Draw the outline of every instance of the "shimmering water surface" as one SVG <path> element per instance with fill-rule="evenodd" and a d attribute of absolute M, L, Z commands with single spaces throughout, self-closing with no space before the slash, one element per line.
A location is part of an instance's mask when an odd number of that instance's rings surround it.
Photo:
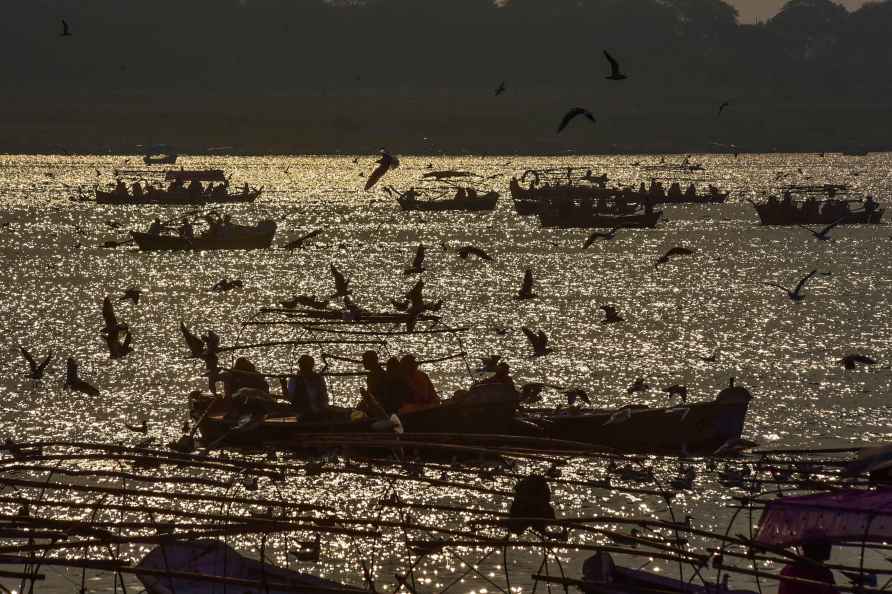
<path fill-rule="evenodd" d="M 888 437 L 892 347 L 890 232 L 887 226 L 838 227 L 831 242 L 818 242 L 804 229 L 761 227 L 749 202 L 785 183 L 844 183 L 887 204 L 892 196 L 892 154 L 857 157 L 772 154 L 703 156 L 704 172 L 659 174 L 665 182 L 713 183 L 732 192 L 728 204 L 716 206 L 668 206 L 657 229 L 620 231 L 616 239 L 581 250 L 586 231 L 540 229 L 536 217 L 520 218 L 512 210 L 506 184 L 511 175 L 532 167 L 585 165 L 621 184 L 645 182 L 654 174 L 634 166 L 659 163 L 660 156 L 570 157 L 402 157 L 402 166 L 386 176 L 385 183 L 407 188 L 429 169 L 465 168 L 487 175 L 503 196 L 493 214 L 403 213 L 383 191 L 362 192 L 364 177 L 374 166 L 373 156 L 235 157 L 181 157 L 184 168 L 220 168 L 233 174 L 233 182 L 265 187 L 256 204 L 219 207 L 239 223 L 271 218 L 280 224 L 275 244 L 318 227 L 324 232 L 303 250 L 272 249 L 252 252 L 142 253 L 129 246 L 103 250 L 103 241 L 126 238 L 126 230 L 145 228 L 154 216 L 169 220 L 193 208 L 105 206 L 68 201 L 69 196 L 112 182 L 114 169 L 129 166 L 121 156 L 0 156 L 0 341 L 0 434 L 19 440 L 71 440 L 134 443 L 144 436 L 124 430 L 123 422 L 148 418 L 150 432 L 161 444 L 177 437 L 186 414 L 186 393 L 206 386 L 200 365 L 188 359 L 178 329 L 180 319 L 199 331 L 214 328 L 226 343 L 261 340 L 264 330 L 241 328 L 254 311 L 299 293 L 324 295 L 334 290 L 328 267 L 332 262 L 351 279 L 357 302 L 371 310 L 385 310 L 415 282 L 402 274 L 419 242 L 428 246 L 425 296 L 444 300 L 443 317 L 450 325 L 468 327 L 462 339 L 428 338 L 389 344 L 388 353 L 412 350 L 430 359 L 466 349 L 473 368 L 484 355 L 500 354 L 511 364 L 515 379 L 585 387 L 599 407 L 631 403 L 625 389 L 638 376 L 655 386 L 687 384 L 693 401 L 710 399 L 733 376 L 754 393 L 744 435 L 759 442 L 786 444 L 857 442 Z M 290 479 L 274 488 L 279 497 L 331 505 L 352 515 L 397 513 L 374 507 L 391 486 L 387 480 L 340 473 Z M 321 563 L 301 565 L 316 573 L 360 584 L 358 559 L 374 557 L 380 581 L 389 584 L 400 567 L 404 534 L 396 530 L 381 540 L 325 539 Z M 669 518 L 662 500 L 555 484 L 561 516 L 611 512 Z M 698 528 L 724 530 L 731 494 L 704 469 L 695 490 L 681 494 L 671 504 L 678 518 L 691 513 Z M 128 287 L 142 288 L 140 305 L 117 304 L 118 315 L 134 331 L 134 354 L 111 362 L 99 333 L 101 300 Z M 461 503 L 504 510 L 509 497 L 409 482 L 395 486 L 409 501 Z M 429 367 L 439 391 L 447 394 L 471 381 L 464 363 L 454 360 Z M 442 589 L 461 562 L 439 554 L 419 566 L 428 590 Z M 83 376 L 103 389 L 94 399 L 62 389 L 65 356 L 78 358 Z M 301 352 L 283 348 L 248 353 L 264 372 L 290 370 Z M 47 379 L 36 383 L 25 377 L 19 344 L 38 354 L 57 353 Z M 763 281 L 791 285 L 813 268 L 832 273 L 808 284 L 806 301 L 796 305 Z M 520 553 L 508 557 L 515 589 L 526 587 L 540 560 Z M 521 325 L 545 329 L 555 352 L 532 360 Z M 463 261 L 439 247 L 441 243 L 478 245 L 493 255 L 493 262 Z M 847 373 L 834 362 L 849 352 L 868 352 L 881 362 L 873 369 Z M 534 269 L 539 299 L 521 302 L 512 299 L 526 267 Z M 345 405 L 358 401 L 355 378 L 330 382 L 334 403 Z M 592 481 L 606 475 L 601 465 L 588 461 L 568 465 L 563 475 Z M 450 479 L 510 491 L 513 480 L 489 480 L 455 469 Z M 676 244 L 695 249 L 695 256 L 654 268 L 655 258 Z M 415 519 L 430 525 L 460 523 L 468 518 L 414 510 Z M 617 305 L 626 323 L 600 325 L 602 303 Z M 221 277 L 240 278 L 246 287 L 221 294 L 208 291 Z M 456 590 L 495 591 L 483 578 L 469 576 Z M 665 395 L 657 389 L 634 399 L 649 405 L 665 405 Z M 586 552 L 561 554 L 574 577 Z M 53 574 L 44 588 L 70 591 L 69 578 Z M 286 563 L 287 541 L 268 543 L 274 559 Z M 676 462 L 656 459 L 649 463 L 671 478 Z M 480 566 L 499 577 L 500 553 Z M 328 351 L 355 357 L 363 348 L 340 346 Z M 257 538 L 232 541 L 249 550 L 257 547 Z M 92 590 L 112 589 L 111 580 L 97 580 Z M 545 400 L 556 406 L 563 397 L 549 392 Z M 505 337 L 493 332 L 496 325 L 511 328 Z M 718 363 L 700 361 L 717 350 Z"/>

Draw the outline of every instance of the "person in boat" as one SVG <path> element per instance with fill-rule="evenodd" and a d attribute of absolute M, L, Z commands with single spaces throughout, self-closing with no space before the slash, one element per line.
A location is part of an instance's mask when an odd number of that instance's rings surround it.
<path fill-rule="evenodd" d="M 261 374 L 257 370 L 255 365 L 246 357 L 239 357 L 235 362 L 232 369 L 224 371 L 220 374 L 223 383 L 224 397 L 231 397 L 237 392 L 243 388 L 247 388 L 269 394 L 270 390 L 269 385 Z"/>
<path fill-rule="evenodd" d="M 784 208 L 790 208 L 792 205 L 792 194 L 788 191 L 783 191 L 783 198 L 781 204 Z"/>
<path fill-rule="evenodd" d="M 409 404 L 420 406 L 427 406 L 439 403 L 439 397 L 428 375 L 419 369 L 415 356 L 411 354 L 407 354 L 399 361 L 403 376 L 409 388 L 410 396 Z"/>
<path fill-rule="evenodd" d="M 220 229 L 222 224 L 218 214 L 213 212 L 207 214 L 203 217 L 208 226 L 207 237 L 212 238 L 216 238 L 220 233 Z"/>
<path fill-rule="evenodd" d="M 132 185 L 132 194 L 134 198 L 141 198 L 143 195 L 143 189 L 139 182 L 140 181 L 135 181 Z"/>
<path fill-rule="evenodd" d="M 814 196 L 808 196 L 803 205 L 803 212 L 806 216 L 810 216 L 817 215 L 819 211 L 819 205 L 817 201 Z"/>
<path fill-rule="evenodd" d="M 767 204 L 770 207 L 776 207 L 780 204 L 779 203 L 777 199 L 776 196 L 772 195 L 768 197 Z"/>
<path fill-rule="evenodd" d="M 668 198 L 678 199 L 682 197 L 682 194 L 679 182 L 673 182 L 670 187 L 668 194 Z"/>
<path fill-rule="evenodd" d="M 213 188 L 213 196 L 218 198 L 225 197 L 227 192 L 225 184 L 220 184 Z"/>
<path fill-rule="evenodd" d="M 191 196 L 195 197 L 200 196 L 202 192 L 202 188 L 201 184 L 197 179 L 193 179 L 190 183 L 188 187 L 188 191 Z"/>
<path fill-rule="evenodd" d="M 387 416 L 388 412 L 380 401 L 386 400 L 388 393 L 387 388 L 388 380 L 386 371 L 379 361 L 378 352 L 371 350 L 363 352 L 362 364 L 367 373 L 365 387 L 360 389 L 362 398 L 357 408 L 371 417 Z"/>
<path fill-rule="evenodd" d="M 305 354 L 298 359 L 298 365 L 299 373 L 289 379 L 287 387 L 288 397 L 300 417 L 304 419 L 317 419 L 325 415 L 328 409 L 329 401 L 327 387 L 324 376 L 314 370 L 315 361 L 312 356 Z"/>
<path fill-rule="evenodd" d="M 126 185 L 121 179 L 117 179 L 115 189 L 115 193 L 123 197 L 129 196 Z"/>
<path fill-rule="evenodd" d="M 157 216 L 150 225 L 147 231 L 147 234 L 152 235 L 159 235 L 164 228 L 159 218 Z"/>
<path fill-rule="evenodd" d="M 243 186 L 242 193 L 243 195 L 247 195 L 249 192 L 249 186 L 247 182 L 245 182 Z"/>
<path fill-rule="evenodd" d="M 233 226 L 231 219 L 231 215 L 227 214 L 222 217 L 218 231 L 221 235 L 225 234 L 231 230 Z"/>
<path fill-rule="evenodd" d="M 189 239 L 194 239 L 194 229 L 191 223 L 185 217 L 181 221 L 181 225 L 179 229 L 179 233 L 182 238 Z"/>
<path fill-rule="evenodd" d="M 498 364 L 493 375 L 478 382 L 474 385 L 481 385 L 496 384 L 508 386 L 511 390 L 516 391 L 516 386 L 510 374 L 510 368 L 507 363 L 502 362 Z"/>
<path fill-rule="evenodd" d="M 474 200 L 478 198 L 478 194 L 476 190 L 473 188 L 468 187 L 470 188 L 467 188 L 467 198 L 470 200 Z"/>
<path fill-rule="evenodd" d="M 835 581 L 831 570 L 824 566 L 824 562 L 830 559 L 832 548 L 831 541 L 821 534 L 815 533 L 803 535 L 803 541 L 801 546 L 803 559 L 793 561 L 784 567 L 781 572 L 781 579 L 778 589 L 778 594 L 839 594 L 839 590 L 834 587 Z M 827 584 L 824 586 L 783 580 L 784 577 L 806 580 Z"/>
<path fill-rule="evenodd" d="M 455 196 L 454 197 L 455 200 L 464 200 L 467 198 L 467 194 L 465 188 L 461 187 L 459 187 L 456 192 Z"/>
<path fill-rule="evenodd" d="M 180 192 L 183 188 L 183 182 L 182 178 L 176 177 L 169 185 L 167 189 L 168 192 Z"/>
<path fill-rule="evenodd" d="M 690 183 L 686 190 L 685 195 L 686 199 L 696 199 L 697 195 L 696 187 L 695 187 L 694 183 Z M 709 187 L 711 195 L 715 195 L 715 187 L 711 185 Z"/>
<path fill-rule="evenodd" d="M 865 203 L 863 208 L 865 212 L 869 214 L 875 212 L 878 208 L 878 202 L 874 199 L 873 195 L 867 195 Z"/>
<path fill-rule="evenodd" d="M 210 182 L 204 192 L 207 196 L 212 196 L 214 192 L 215 188 L 213 182 Z"/>

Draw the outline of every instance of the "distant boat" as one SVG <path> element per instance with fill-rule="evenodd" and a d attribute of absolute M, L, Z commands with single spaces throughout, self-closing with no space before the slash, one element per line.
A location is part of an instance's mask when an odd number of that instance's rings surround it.
<path fill-rule="evenodd" d="M 147 165 L 168 165 L 175 164 L 178 156 L 175 151 L 173 151 L 166 145 L 163 144 L 150 147 L 143 159 L 144 163 Z"/>

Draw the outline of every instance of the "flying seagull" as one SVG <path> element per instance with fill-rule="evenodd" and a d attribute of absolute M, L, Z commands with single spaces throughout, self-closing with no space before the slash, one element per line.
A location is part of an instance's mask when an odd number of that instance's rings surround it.
<path fill-rule="evenodd" d="M 380 152 L 381 156 L 379 160 L 377 161 L 378 165 L 369 176 L 367 180 L 364 188 L 366 191 L 372 188 L 377 182 L 388 171 L 399 167 L 400 163 L 398 158 L 391 155 L 382 149 Z"/>
<path fill-rule="evenodd" d="M 62 27 L 62 31 L 60 35 L 61 36 L 63 37 L 68 36 L 72 36 L 69 25 L 65 19 L 61 19 Z"/>
<path fill-rule="evenodd" d="M 842 216 L 820 230 L 816 231 L 804 225 L 797 225 L 800 227 L 807 230 L 815 236 L 815 239 L 823 241 L 827 241 L 832 239 L 827 233 L 845 220 L 848 216 Z"/>
<path fill-rule="evenodd" d="M 29 377 L 36 380 L 42 379 L 44 373 L 49 363 L 51 362 L 53 355 L 52 351 L 42 360 L 40 364 L 37 364 L 28 350 L 20 346 L 20 352 L 26 360 L 30 368 Z"/>
<path fill-rule="evenodd" d="M 180 325 L 180 330 L 190 350 L 191 357 L 200 357 L 204 351 L 204 343 L 201 338 L 191 332 L 187 326 L 181 320 Z"/>
<path fill-rule="evenodd" d="M 506 85 L 505 81 L 502 81 L 495 91 L 494 95 L 496 96 L 500 96 L 501 94 L 505 93 L 506 89 Z"/>
<path fill-rule="evenodd" d="M 533 357 L 544 356 L 553 350 L 547 347 L 548 342 L 548 338 L 544 331 L 540 330 L 536 332 L 527 327 L 522 327 L 521 329 L 533 348 L 534 353 Z"/>
<path fill-rule="evenodd" d="M 730 106 L 730 102 L 729 101 L 725 101 L 719 106 L 718 111 L 717 117 L 721 116 L 722 112 L 728 107 Z"/>
<path fill-rule="evenodd" d="M 788 296 L 792 301 L 797 302 L 802 301 L 805 297 L 801 292 L 807 282 L 819 272 L 816 270 L 812 270 L 809 274 L 802 278 L 792 291 L 776 283 L 764 283 L 762 284 L 780 289 L 787 293 Z"/>
<path fill-rule="evenodd" d="M 616 233 L 620 228 L 616 227 L 605 233 L 596 231 L 594 232 L 588 237 L 583 246 L 583 249 L 587 249 L 591 245 L 598 239 L 611 240 L 615 237 Z"/>
<path fill-rule="evenodd" d="M 517 300 L 522 300 L 531 299 L 537 297 L 533 292 L 534 279 L 533 278 L 532 269 L 526 268 L 522 285 L 522 286 L 514 298 Z"/>
<path fill-rule="evenodd" d="M 567 112 L 563 117 L 557 129 L 557 133 L 561 133 L 573 119 L 581 115 L 588 119 L 594 124 L 596 121 L 592 113 L 584 108 L 578 107 L 574 107 Z"/>
<path fill-rule="evenodd" d="M 410 267 L 403 270 L 405 275 L 420 274 L 426 270 L 423 265 L 426 249 L 423 244 L 419 244 Z"/>
<path fill-rule="evenodd" d="M 619 64 L 615 58 L 608 52 L 604 49 L 604 56 L 608 61 L 610 65 L 611 69 L 611 75 L 604 78 L 610 80 L 619 81 L 627 79 L 627 76 L 621 72 Z"/>
<path fill-rule="evenodd" d="M 106 296 L 103 302 L 102 314 L 104 322 L 104 326 L 101 330 L 102 335 L 115 335 L 128 330 L 128 326 L 118 322 L 110 298 Z"/>
<path fill-rule="evenodd" d="M 335 298 L 340 297 L 344 297 L 351 294 L 353 292 L 349 287 L 349 280 L 345 278 L 343 274 L 332 264 L 330 264 L 330 270 L 334 279 L 336 292 L 332 297 Z"/>
<path fill-rule="evenodd" d="M 693 251 L 690 249 L 676 246 L 667 251 L 667 252 L 656 261 L 655 267 L 668 262 L 672 257 L 677 256 L 683 256 L 692 255 Z"/>
<path fill-rule="evenodd" d="M 94 386 L 80 378 L 78 372 L 78 363 L 74 358 L 69 357 L 66 362 L 66 377 L 64 385 L 65 388 L 81 392 L 93 396 L 99 395 L 100 391 Z"/>
<path fill-rule="evenodd" d="M 848 370 L 856 369 L 858 364 L 871 365 L 877 364 L 876 360 L 866 355 L 858 354 L 848 354 L 838 361 L 837 363 Z"/>
<path fill-rule="evenodd" d="M 289 250 L 298 249 L 302 248 L 307 241 L 317 236 L 322 233 L 322 229 L 316 229 L 289 242 L 283 245 L 282 247 Z"/>
<path fill-rule="evenodd" d="M 466 259 L 470 256 L 476 256 L 481 259 L 491 261 L 492 259 L 485 251 L 475 246 L 464 246 L 459 248 L 457 253 L 462 259 Z"/>

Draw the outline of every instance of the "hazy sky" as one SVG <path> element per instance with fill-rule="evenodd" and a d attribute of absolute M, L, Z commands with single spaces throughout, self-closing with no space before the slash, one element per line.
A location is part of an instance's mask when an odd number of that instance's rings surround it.
<path fill-rule="evenodd" d="M 741 23 L 750 23 L 756 20 L 765 20 L 777 13 L 787 0 L 727 0 L 738 9 Z M 863 5 L 867 0 L 835 0 L 836 2 L 845 6 L 851 10 Z"/>

